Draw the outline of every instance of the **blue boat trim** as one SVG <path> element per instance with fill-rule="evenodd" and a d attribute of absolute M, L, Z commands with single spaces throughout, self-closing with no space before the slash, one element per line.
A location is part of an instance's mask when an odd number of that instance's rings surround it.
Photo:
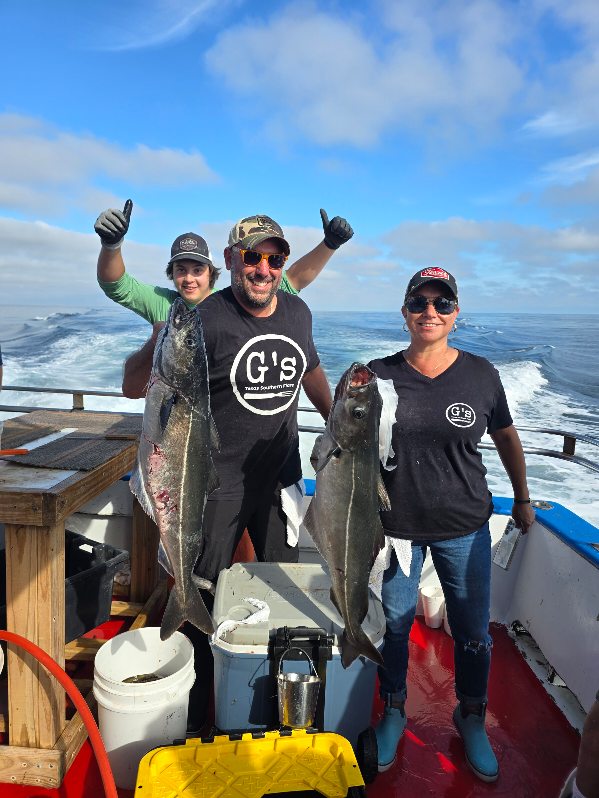
<path fill-rule="evenodd" d="M 312 496 L 314 495 L 316 480 L 314 479 L 308 479 L 304 478 L 305 491 L 307 496 Z"/>
<path fill-rule="evenodd" d="M 552 509 L 541 509 L 535 508 L 535 513 L 539 521 L 565 543 L 599 569 L 599 552 L 592 544 L 599 544 L 599 529 L 558 503 L 550 501 Z M 494 512 L 501 515 L 511 515 L 512 505 L 512 498 L 493 497 Z"/>

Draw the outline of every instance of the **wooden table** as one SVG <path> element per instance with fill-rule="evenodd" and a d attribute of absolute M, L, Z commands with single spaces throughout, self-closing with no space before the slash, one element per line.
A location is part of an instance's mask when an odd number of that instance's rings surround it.
<path fill-rule="evenodd" d="M 5 523 L 7 629 L 22 635 L 38 645 L 64 668 L 65 660 L 65 519 L 122 477 L 134 465 L 142 416 L 76 411 L 35 411 L 4 422 L 3 448 L 41 438 L 51 429 L 76 428 L 79 438 L 76 442 L 79 451 L 92 450 L 99 438 L 123 436 L 118 450 L 88 470 L 55 470 L 10 463 L 0 468 L 0 522 Z M 65 696 L 62 688 L 35 659 L 21 649 L 8 645 L 8 746 L 0 746 L 0 781 L 57 787 L 86 735 L 65 720 Z M 156 551 L 156 527 L 137 505 L 133 514 L 133 542 L 130 554 L 132 577 L 130 601 L 145 601 L 155 588 L 157 580 Z M 57 481 L 49 488 L 53 474 Z"/>

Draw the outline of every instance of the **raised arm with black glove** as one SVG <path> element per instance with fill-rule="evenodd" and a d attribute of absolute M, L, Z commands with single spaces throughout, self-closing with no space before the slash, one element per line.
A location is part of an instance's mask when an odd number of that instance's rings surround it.
<path fill-rule="evenodd" d="M 338 248 L 353 236 L 353 229 L 346 219 L 336 216 L 330 222 L 324 209 L 320 209 L 325 237 L 315 248 L 295 262 L 287 269 L 286 276 L 290 285 L 298 291 L 308 286 L 319 274 Z"/>
<path fill-rule="evenodd" d="M 347 220 L 339 216 L 335 216 L 329 221 L 328 216 L 325 210 L 321 208 L 320 213 L 322 221 L 324 233 L 324 243 L 330 250 L 335 250 L 345 243 L 350 240 L 354 233 L 353 229 Z"/>

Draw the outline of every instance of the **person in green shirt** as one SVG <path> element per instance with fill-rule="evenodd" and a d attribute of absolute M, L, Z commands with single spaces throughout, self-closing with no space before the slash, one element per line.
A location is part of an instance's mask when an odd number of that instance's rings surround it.
<path fill-rule="evenodd" d="M 121 247 L 129 226 L 133 202 L 127 199 L 123 210 L 109 209 L 101 213 L 93 227 L 101 240 L 101 248 L 97 265 L 97 276 L 100 287 L 108 297 L 119 304 L 132 310 L 152 324 L 166 321 L 172 303 L 179 294 L 190 308 L 200 303 L 215 290 L 215 284 L 221 270 L 214 265 L 207 243 L 202 237 L 194 233 L 185 233 L 177 237 L 171 246 L 171 257 L 167 265 L 166 276 L 174 282 L 174 289 L 143 283 L 128 273 L 122 256 Z M 337 216 L 330 220 L 325 211 L 320 209 L 325 238 L 315 248 L 291 265 L 282 276 L 280 290 L 295 294 L 308 285 L 318 276 L 336 249 L 353 236 L 353 230 L 345 218 Z M 266 216 L 257 216 L 243 218 L 235 226 L 250 226 Z"/>

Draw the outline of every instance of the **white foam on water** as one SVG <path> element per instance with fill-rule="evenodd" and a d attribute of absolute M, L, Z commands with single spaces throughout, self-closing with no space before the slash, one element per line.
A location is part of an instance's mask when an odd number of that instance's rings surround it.
<path fill-rule="evenodd" d="M 597 412 L 568 396 L 551 389 L 547 380 L 542 376 L 540 364 L 524 361 L 500 366 L 499 370 L 516 428 L 521 427 L 536 427 L 554 429 L 581 435 L 589 435 L 589 425 L 571 416 L 582 416 L 597 425 L 599 421 Z M 599 474 L 591 472 L 582 466 L 543 455 L 526 454 L 527 474 L 530 492 L 533 499 L 558 502 L 593 524 L 599 527 L 599 504 L 596 499 L 599 482 Z M 483 459 L 488 471 L 487 478 L 490 490 L 498 496 L 513 496 L 512 487 L 496 452 L 483 451 Z M 564 437 L 548 434 L 523 431 L 519 433 L 525 450 L 527 446 L 561 452 Z M 580 442 L 576 445 L 576 454 L 599 463 L 599 448 Z M 486 435 L 483 441 L 492 442 Z"/>

